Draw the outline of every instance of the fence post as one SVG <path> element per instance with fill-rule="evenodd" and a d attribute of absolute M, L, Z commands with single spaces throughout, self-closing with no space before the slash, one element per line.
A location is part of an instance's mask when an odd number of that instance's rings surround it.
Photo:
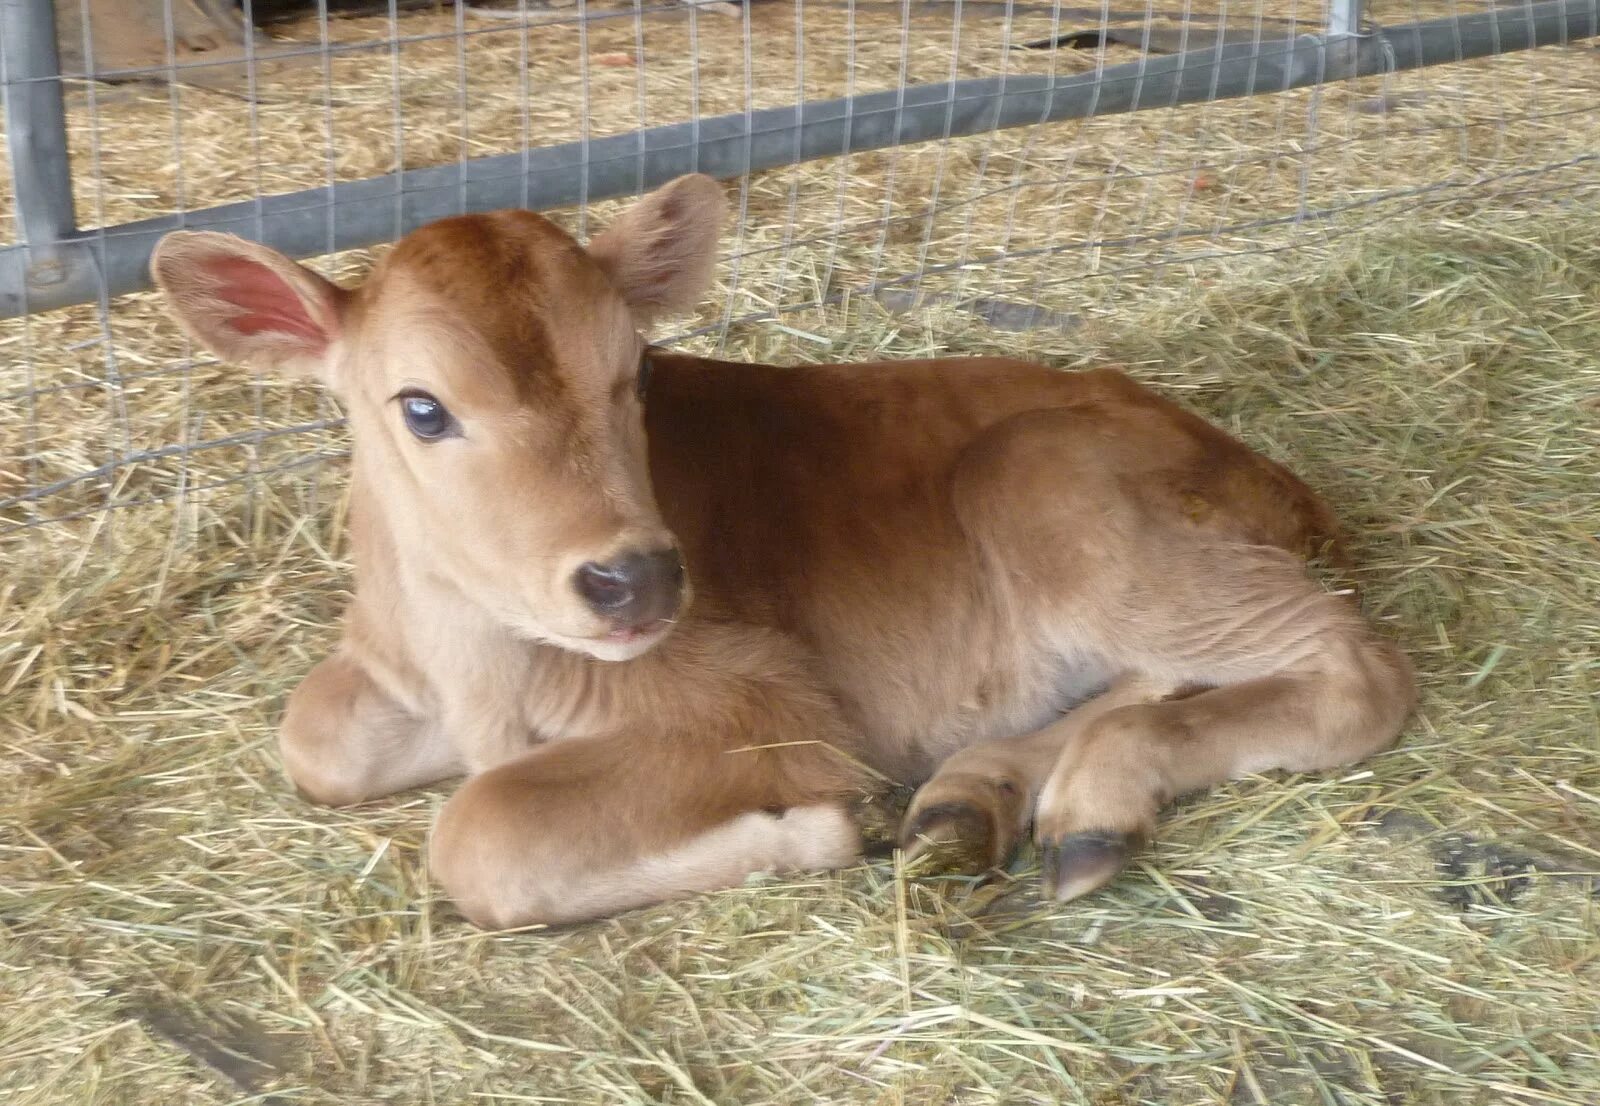
<path fill-rule="evenodd" d="M 1363 0 L 1329 0 L 1326 31 L 1330 37 L 1355 35 L 1359 33 L 1363 14 Z"/>
<path fill-rule="evenodd" d="M 65 243 L 76 229 L 65 114 L 53 0 L 0 0 L 0 83 L 3 87 L 6 138 L 20 237 L 27 250 L 25 278 L 29 285 L 52 286 L 67 281 L 69 265 L 91 263 L 82 246 Z"/>

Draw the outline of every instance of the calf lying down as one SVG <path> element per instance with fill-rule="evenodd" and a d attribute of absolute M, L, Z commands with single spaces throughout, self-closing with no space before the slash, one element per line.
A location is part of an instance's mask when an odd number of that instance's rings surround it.
<path fill-rule="evenodd" d="M 225 359 L 321 380 L 347 409 L 353 434 L 353 545 L 358 581 L 340 645 L 292 694 L 280 742 L 289 777 L 313 801 L 347 805 L 457 775 L 468 778 L 441 811 L 430 846 L 431 871 L 474 923 L 495 927 L 580 920 L 740 882 L 751 872 L 847 866 L 860 850 L 849 808 L 870 778 L 920 784 L 901 833 L 909 851 L 960 841 L 977 869 L 1004 863 L 1032 827 L 1048 893 L 1070 900 L 1112 880 L 1175 795 L 1255 772 L 1329 769 L 1390 746 L 1414 702 L 1409 665 L 1344 599 L 1325 593 L 1304 573 L 1304 555 L 1338 543 L 1331 511 L 1291 473 L 1114 370 L 1063 373 L 1016 360 L 976 358 L 790 368 L 728 363 L 648 348 L 639 334 L 657 314 L 692 308 L 710 284 L 725 201 L 715 181 L 691 175 L 645 197 L 584 248 L 542 216 L 519 210 L 444 219 L 406 236 L 358 289 L 344 290 L 274 251 L 224 234 L 175 232 L 158 246 L 152 273 L 188 333 Z"/>

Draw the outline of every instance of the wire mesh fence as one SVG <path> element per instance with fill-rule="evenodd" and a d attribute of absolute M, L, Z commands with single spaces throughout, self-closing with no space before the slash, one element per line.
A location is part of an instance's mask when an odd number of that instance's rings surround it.
<path fill-rule="evenodd" d="M 199 509 L 219 487 L 245 492 L 286 472 L 315 500 L 321 463 L 345 448 L 339 413 L 315 391 L 254 380 L 195 355 L 142 288 L 144 263 L 158 235 L 179 224 L 233 230 L 351 276 L 367 264 L 366 248 L 452 212 L 513 204 L 543 209 L 580 235 L 601 224 L 621 198 L 692 169 L 728 178 L 736 212 L 714 302 L 662 341 L 783 356 L 826 356 L 853 310 L 897 315 L 934 349 L 960 328 L 1070 332 L 1132 296 L 1183 296 L 1224 268 L 1290 252 L 1312 264 L 1328 240 L 1398 219 L 1447 219 L 1467 205 L 1585 202 L 1600 182 L 1600 26 L 1595 0 L 1509 5 L 1463 0 L 1330 0 L 1187 0 L 1170 8 L 978 0 L 753 0 L 749 4 L 610 2 L 266 2 L 3 0 L 8 163 L 0 197 L 0 340 L 0 533 L 74 521 L 98 529 L 110 509 L 148 503 Z"/>

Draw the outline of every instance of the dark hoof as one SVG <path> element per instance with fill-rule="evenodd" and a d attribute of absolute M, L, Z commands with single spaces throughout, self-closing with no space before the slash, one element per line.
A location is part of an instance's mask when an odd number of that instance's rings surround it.
<path fill-rule="evenodd" d="M 1041 872 L 1045 896 L 1064 902 L 1075 899 L 1104 887 L 1122 871 L 1138 847 L 1138 839 L 1133 835 L 1108 831 L 1090 831 L 1070 834 L 1057 842 L 1041 844 Z"/>
<path fill-rule="evenodd" d="M 914 795 L 913 789 L 898 787 L 865 794 L 854 805 L 853 818 L 861 835 L 864 855 L 869 858 L 881 859 L 891 857 L 900 843 L 900 830 Z"/>
<path fill-rule="evenodd" d="M 1004 840 L 998 832 L 990 814 L 973 804 L 957 801 L 937 804 L 915 814 L 901 835 L 901 845 L 909 859 L 917 862 L 919 874 L 951 874 L 978 875 L 1006 864 L 1015 843 Z"/>

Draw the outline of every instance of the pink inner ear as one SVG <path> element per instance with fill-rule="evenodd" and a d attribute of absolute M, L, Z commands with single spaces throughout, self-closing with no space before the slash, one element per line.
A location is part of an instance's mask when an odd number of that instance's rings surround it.
<path fill-rule="evenodd" d="M 313 352 L 321 352 L 329 342 L 327 330 L 312 317 L 300 295 L 281 277 L 259 262 L 239 257 L 219 257 L 206 260 L 202 269 L 220 284 L 215 293 L 219 299 L 241 309 L 226 320 L 226 325 L 240 334 L 248 336 L 270 331 L 289 335 L 304 340 Z"/>

